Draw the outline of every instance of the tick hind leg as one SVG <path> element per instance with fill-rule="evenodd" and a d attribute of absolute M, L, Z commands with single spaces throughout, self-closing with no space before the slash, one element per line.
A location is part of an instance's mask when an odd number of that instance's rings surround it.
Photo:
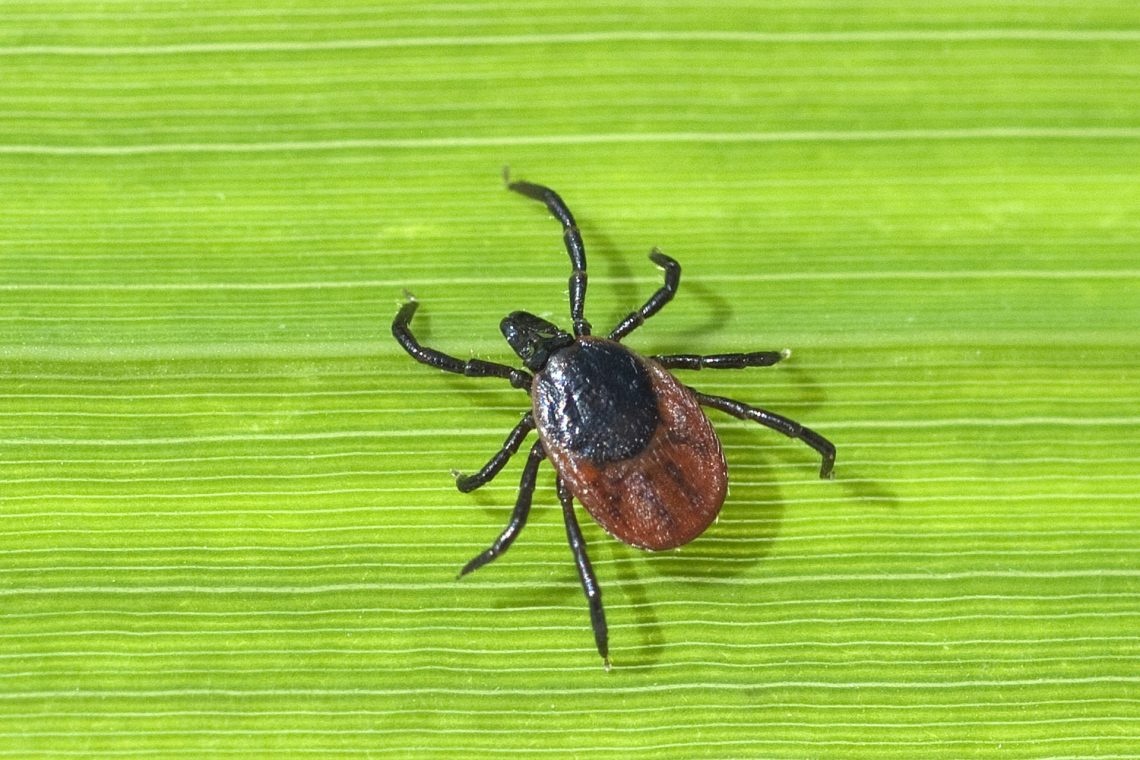
<path fill-rule="evenodd" d="M 418 302 L 409 294 L 408 299 L 401 308 L 392 323 L 392 334 L 408 354 L 418 361 L 442 370 L 471 377 L 497 377 L 506 379 L 516 388 L 529 389 L 532 378 L 528 373 L 503 364 L 476 359 L 462 360 L 434 349 L 421 345 L 411 332 L 410 323 L 418 307 Z"/>
<path fill-rule="evenodd" d="M 679 263 L 656 248 L 650 254 L 650 259 L 665 271 L 665 282 L 648 300 L 640 309 L 627 315 L 609 335 L 609 339 L 617 341 L 629 334 L 664 307 L 674 296 L 678 290 L 681 271 Z"/>
<path fill-rule="evenodd" d="M 799 423 L 770 411 L 748 405 L 732 399 L 703 393 L 690 389 L 694 392 L 699 402 L 703 405 L 720 410 L 740 419 L 750 420 L 780 432 L 792 438 L 800 440 L 818 452 L 822 458 L 820 477 L 825 479 L 831 476 L 836 454 L 835 445 L 823 436 Z"/>
<path fill-rule="evenodd" d="M 545 186 L 523 181 L 510 182 L 507 176 L 507 189 L 533 199 L 542 202 L 563 226 L 564 243 L 572 264 L 572 271 L 569 279 L 570 311 L 576 337 L 590 334 L 590 325 L 584 317 L 584 301 L 587 283 L 587 271 L 585 251 L 580 232 L 572 214 L 563 200 L 556 192 Z"/>
<path fill-rule="evenodd" d="M 587 554 L 586 545 L 573 510 L 573 498 L 560 476 L 557 480 L 557 492 L 562 507 L 568 541 L 574 558 L 581 584 L 589 605 L 591 623 L 597 649 L 603 660 L 605 668 L 609 670 L 611 665 L 608 652 L 608 630 L 601 598 L 601 591 Z"/>
<path fill-rule="evenodd" d="M 481 553 L 466 564 L 459 573 L 461 577 L 487 564 L 508 550 L 525 525 L 531 506 L 538 468 L 545 456 L 545 452 L 540 441 L 532 447 L 522 473 L 516 504 L 506 528 L 487 550 Z"/>
<path fill-rule="evenodd" d="M 495 477 L 518 450 L 522 442 L 535 427 L 535 422 L 532 414 L 528 412 L 509 434 L 503 445 L 478 472 L 471 475 L 464 475 L 458 472 L 454 472 L 458 490 L 465 493 L 472 491 L 484 485 Z"/>

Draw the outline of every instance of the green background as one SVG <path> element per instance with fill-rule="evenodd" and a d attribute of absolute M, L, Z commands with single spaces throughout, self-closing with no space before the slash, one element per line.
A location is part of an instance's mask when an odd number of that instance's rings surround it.
<path fill-rule="evenodd" d="M 141 3 L 6 3 L 0 33 L 0 754 L 8 756 L 300 755 L 861 758 L 1140 758 L 1140 499 L 1137 492 L 1140 152 L 1140 15 L 1134 2 L 765 2 Z M 681 551 L 651 555 L 618 544 L 582 516 L 610 616 L 614 671 L 602 670 L 545 468 L 530 525 L 507 556 L 460 582 L 454 573 L 506 524 L 521 462 L 474 495 L 455 491 L 448 469 L 475 470 L 497 447 L 528 401 L 502 382 L 448 376 L 414 363 L 391 341 L 388 325 L 407 287 L 422 301 L 415 325 L 425 341 L 459 355 L 509 361 L 496 321 L 519 307 L 565 322 L 567 262 L 557 226 L 538 205 L 502 190 L 501 168 L 560 190 L 580 220 L 591 263 L 588 316 L 606 329 L 660 284 L 646 253 L 656 244 L 685 266 L 680 296 L 627 343 L 644 353 L 793 348 L 779 367 L 688 376 L 701 389 L 764 405 L 807 423 L 838 444 L 837 479 L 816 480 L 817 458 L 805 446 L 714 413 L 731 468 L 731 492 L 718 524 Z"/>

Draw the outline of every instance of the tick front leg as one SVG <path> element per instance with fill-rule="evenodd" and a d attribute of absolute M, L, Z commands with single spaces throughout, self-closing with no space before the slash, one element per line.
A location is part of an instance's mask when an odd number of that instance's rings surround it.
<path fill-rule="evenodd" d="M 572 320 L 576 337 L 590 334 L 590 325 L 584 317 L 584 301 L 587 285 L 586 256 L 580 232 L 572 214 L 563 200 L 555 191 L 545 186 L 523 181 L 511 182 L 505 171 L 504 177 L 507 181 L 507 188 L 522 195 L 545 204 L 550 212 L 556 217 L 563 227 L 564 243 L 571 262 L 572 270 L 569 280 L 570 306 Z"/>
<path fill-rule="evenodd" d="M 667 369 L 677 369 L 698 370 L 703 368 L 718 369 L 734 369 L 771 366 L 788 357 L 791 352 L 785 351 L 768 351 L 703 355 L 682 354 L 672 355 L 656 355 L 649 357 Z"/>
<path fill-rule="evenodd" d="M 420 362 L 442 370 L 471 377 L 499 377 L 508 380 L 515 388 L 530 389 L 532 378 L 528 373 L 502 364 L 475 359 L 462 360 L 434 349 L 422 346 L 413 335 L 410 328 L 410 322 L 418 307 L 418 301 L 409 295 L 408 299 L 401 308 L 392 323 L 392 334 L 407 353 Z"/>
<path fill-rule="evenodd" d="M 608 653 L 608 630 L 602 603 L 601 591 L 587 554 L 586 544 L 573 511 L 573 498 L 560 476 L 557 480 L 557 492 L 563 511 L 568 541 L 576 564 L 580 581 L 589 605 L 591 623 L 598 652 L 602 656 L 605 669 L 610 671 L 611 663 Z"/>
<path fill-rule="evenodd" d="M 528 413 L 511 431 L 500 450 L 476 473 L 472 475 L 464 475 L 458 472 L 454 472 L 458 490 L 465 493 L 472 491 L 484 485 L 496 476 L 518 450 L 522 442 L 535 427 L 535 422 L 532 414 Z"/>
<path fill-rule="evenodd" d="M 650 259 L 665 270 L 665 282 L 638 311 L 629 313 L 609 335 L 609 339 L 618 341 L 630 333 L 663 308 L 675 295 L 679 287 L 681 269 L 679 263 L 655 248 L 650 255 Z"/>
<path fill-rule="evenodd" d="M 467 563 L 457 575 L 461 577 L 487 564 L 509 549 L 511 545 L 525 526 L 532 502 L 538 467 L 546 455 L 540 441 L 532 447 L 522 474 L 516 503 L 508 525 L 490 547 Z"/>
<path fill-rule="evenodd" d="M 702 393 L 691 388 L 702 405 L 720 410 L 738 418 L 753 421 L 782 433 L 792 438 L 801 440 L 816 451 L 823 457 L 819 477 L 825 479 L 831 476 L 836 454 L 835 446 L 828 439 L 795 421 L 764 409 L 753 407 L 732 399 Z"/>

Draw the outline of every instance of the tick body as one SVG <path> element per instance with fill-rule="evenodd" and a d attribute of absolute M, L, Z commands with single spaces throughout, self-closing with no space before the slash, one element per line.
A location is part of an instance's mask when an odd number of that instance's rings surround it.
<path fill-rule="evenodd" d="M 556 488 L 563 513 L 568 540 L 587 601 L 597 650 L 609 669 L 608 633 L 600 591 L 573 508 L 575 497 L 607 532 L 623 542 L 649 551 L 680 547 L 700 535 L 716 519 L 727 493 L 727 469 L 720 443 L 701 407 L 707 407 L 772 428 L 815 449 L 821 457 L 820 477 L 829 478 L 835 459 L 835 446 L 820 434 L 776 413 L 727 398 L 704 394 L 681 383 L 669 370 L 728 369 L 769 366 L 786 357 L 786 352 L 768 351 L 706 355 L 685 354 L 642 356 L 619 343 L 671 300 L 679 285 L 680 265 L 656 249 L 649 256 L 665 273 L 665 283 L 636 311 L 629 313 L 605 338 L 595 337 L 583 313 L 587 279 L 585 250 L 576 223 L 562 199 L 546 186 L 514 181 L 507 188 L 543 203 L 562 225 L 564 242 L 571 262 L 570 303 L 572 334 L 530 313 L 516 310 L 501 321 L 500 330 L 526 369 L 475 359 L 464 360 L 418 343 L 409 326 L 419 303 L 409 297 L 392 323 L 393 336 L 412 357 L 425 364 L 466 376 L 502 378 L 531 395 L 531 408 L 509 434 L 501 447 L 476 474 L 457 475 L 456 486 L 465 493 L 486 484 L 503 469 L 532 431 L 538 434 L 524 464 L 516 503 L 507 526 L 490 547 L 462 567 L 461 576 L 481 567 L 506 551 L 526 524 L 540 462 L 549 458 L 557 473 Z"/>
<path fill-rule="evenodd" d="M 679 547 L 699 536 L 716 518 L 728 488 L 726 467 L 719 441 L 695 395 L 660 366 L 641 357 L 616 342 L 584 336 L 551 356 L 543 370 L 536 374 L 532 388 L 533 410 L 538 432 L 548 457 L 575 497 L 607 532 L 625 543 L 650 551 Z"/>

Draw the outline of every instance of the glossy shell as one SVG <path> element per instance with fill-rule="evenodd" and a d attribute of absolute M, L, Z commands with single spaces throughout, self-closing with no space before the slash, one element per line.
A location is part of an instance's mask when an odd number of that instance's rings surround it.
<path fill-rule="evenodd" d="M 720 443 L 693 393 L 660 366 L 612 341 L 584 336 L 553 355 L 534 379 L 532 394 L 537 428 L 548 456 L 573 494 L 605 530 L 625 543 L 648 550 L 664 550 L 684 545 L 702 533 L 717 517 L 727 492 L 727 471 Z"/>

